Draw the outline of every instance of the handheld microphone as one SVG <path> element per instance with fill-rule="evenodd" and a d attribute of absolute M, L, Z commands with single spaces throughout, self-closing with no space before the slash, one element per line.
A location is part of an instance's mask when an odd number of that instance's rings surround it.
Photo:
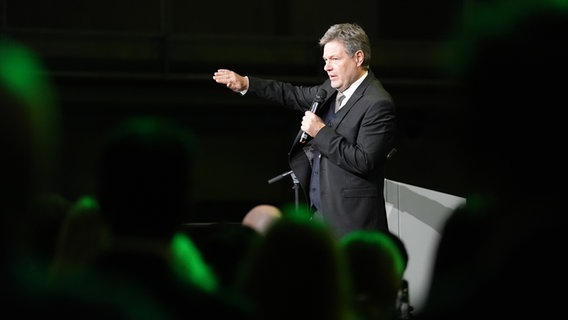
<path fill-rule="evenodd" d="M 314 113 L 315 113 L 320 103 L 321 103 L 325 100 L 326 96 L 326 92 L 324 89 L 320 89 L 316 95 L 316 96 L 312 104 L 310 111 Z M 307 141 L 308 135 L 307 133 L 303 132 L 300 138 L 299 142 L 303 144 Z"/>

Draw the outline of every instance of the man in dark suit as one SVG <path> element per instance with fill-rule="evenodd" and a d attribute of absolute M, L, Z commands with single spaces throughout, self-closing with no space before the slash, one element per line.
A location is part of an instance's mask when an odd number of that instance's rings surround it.
<path fill-rule="evenodd" d="M 299 133 L 289 153 L 289 163 L 301 186 L 308 203 L 314 210 L 314 216 L 329 224 L 339 237 L 351 231 L 359 229 L 388 229 L 383 191 L 385 162 L 389 152 L 394 147 L 396 126 L 396 114 L 392 98 L 370 69 L 371 48 L 369 39 L 364 30 L 357 24 L 345 23 L 331 26 L 318 42 L 323 49 L 324 69 L 330 78 L 318 86 L 301 86 L 279 81 L 243 76 L 228 69 L 219 69 L 212 78 L 218 83 L 226 85 L 230 89 L 243 95 L 249 93 L 304 113 Z M 320 106 L 315 110 L 310 110 L 321 97 Z M 306 142 L 300 138 L 304 132 L 307 136 Z M 336 101 L 339 95 L 344 95 L 342 101 Z"/>

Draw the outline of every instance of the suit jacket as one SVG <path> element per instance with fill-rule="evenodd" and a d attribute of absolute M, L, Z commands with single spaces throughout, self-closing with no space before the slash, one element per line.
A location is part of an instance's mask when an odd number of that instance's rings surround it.
<path fill-rule="evenodd" d="M 335 123 L 325 125 L 314 138 L 305 143 L 321 152 L 320 172 L 321 212 L 325 222 L 340 236 L 357 229 L 388 229 L 384 197 L 384 168 L 388 153 L 395 146 L 396 122 L 395 108 L 392 97 L 369 69 L 368 75 L 356 90 L 338 114 Z M 329 79 L 317 86 L 299 86 L 279 81 L 249 77 L 249 93 L 303 113 L 310 108 L 319 89 L 323 88 L 327 93 L 326 98 L 321 107 L 315 113 L 322 118 L 322 113 L 336 97 L 337 91 L 331 87 Z M 289 153 L 289 163 L 302 188 L 304 196 L 309 204 L 309 187 L 311 171 L 311 163 L 304 149 L 306 145 L 299 143 L 301 130 L 296 137 Z"/>

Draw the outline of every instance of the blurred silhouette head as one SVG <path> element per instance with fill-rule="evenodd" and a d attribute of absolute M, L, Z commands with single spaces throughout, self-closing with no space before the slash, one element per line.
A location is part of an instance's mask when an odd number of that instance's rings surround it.
<path fill-rule="evenodd" d="M 534 186 L 556 180 L 561 170 L 565 169 L 566 157 L 561 150 L 563 145 L 564 123 L 562 103 L 564 99 L 564 81 L 560 81 L 568 70 L 568 47 L 565 40 L 565 32 L 568 28 L 568 5 L 559 1 L 504 1 L 470 7 L 471 12 L 461 28 L 457 29 L 451 43 L 455 59 L 451 70 L 459 85 L 458 103 L 464 108 L 457 127 L 464 130 L 456 149 L 462 152 L 467 178 L 474 191 L 485 190 L 514 193 L 529 190 L 533 192 L 549 192 L 549 188 Z"/>
<path fill-rule="evenodd" d="M 0 200 L 2 212 L 0 216 L 2 228 L 3 245 L 10 246 L 6 241 L 14 245 L 23 246 L 29 226 L 27 222 L 30 206 L 42 193 L 52 191 L 55 173 L 54 167 L 58 144 L 59 110 L 55 102 L 55 95 L 43 64 L 35 53 L 23 45 L 6 37 L 0 37 L 0 148 L 2 156 L 0 158 Z"/>
<path fill-rule="evenodd" d="M 71 205 L 65 218 L 63 219 L 56 243 L 56 248 L 50 271 L 51 276 L 55 278 L 76 272 L 81 271 L 92 263 L 99 253 L 105 248 L 107 239 L 107 228 L 101 216 L 99 205 L 96 199 L 90 196 L 83 196 Z"/>
<path fill-rule="evenodd" d="M 195 142 L 193 134 L 172 120 L 157 117 L 142 116 L 129 119 L 118 125 L 111 131 L 103 147 L 100 172 L 99 196 L 101 211 L 110 226 L 112 233 L 127 236 L 147 236 L 169 240 L 180 225 L 190 203 L 192 174 L 195 148 Z"/>
<path fill-rule="evenodd" d="M 351 278 L 354 297 L 354 304 L 357 311 L 364 319 L 391 319 L 395 314 L 397 296 L 403 280 L 403 275 L 406 265 L 405 256 L 401 251 L 400 243 L 395 242 L 395 236 L 383 231 L 367 230 L 351 231 L 340 239 L 340 243 L 345 253 Z"/>
<path fill-rule="evenodd" d="M 245 264 L 240 278 L 238 287 L 258 304 L 262 319 L 344 319 L 350 313 L 349 294 L 349 285 L 344 260 L 333 232 L 320 222 L 308 221 L 305 217 L 287 212 L 283 217 L 277 220 L 252 250 L 251 254 Z"/>
<path fill-rule="evenodd" d="M 234 288 L 235 282 L 244 259 L 255 241 L 258 241 L 261 236 L 258 232 L 249 227 L 236 223 L 228 223 L 223 222 L 200 225 L 184 224 L 182 229 L 195 244 L 202 256 L 204 260 L 210 267 L 217 277 L 219 281 L 219 285 L 226 288 Z"/>
<path fill-rule="evenodd" d="M 562 151 L 564 123 L 561 105 L 563 100 L 565 81 L 558 81 L 568 70 L 568 47 L 564 39 L 568 24 L 568 4 L 564 1 L 524 1 L 499 1 L 472 6 L 464 25 L 455 36 L 455 57 L 461 58 L 454 65 L 459 85 L 460 103 L 465 107 L 461 124 L 463 140 L 456 150 L 462 152 L 464 168 L 472 188 L 465 205 L 456 209 L 445 224 L 437 251 L 426 306 L 421 312 L 422 319 L 476 319 L 485 317 L 490 312 L 494 318 L 512 318 L 516 317 L 547 318 L 558 311 L 544 305 L 559 305 L 559 298 L 548 294 L 562 283 L 562 275 L 556 275 L 551 279 L 541 276 L 549 273 L 548 259 L 563 251 L 561 236 L 566 228 L 565 220 L 557 214 L 564 211 L 564 189 L 556 185 L 565 175 L 566 157 Z M 559 264 L 557 260 L 554 270 L 564 270 Z M 520 306 L 514 309 L 505 306 Z"/>

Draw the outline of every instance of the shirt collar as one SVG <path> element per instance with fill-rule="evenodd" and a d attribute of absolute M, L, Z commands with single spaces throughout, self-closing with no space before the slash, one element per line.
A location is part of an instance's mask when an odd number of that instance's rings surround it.
<path fill-rule="evenodd" d="M 366 77 L 368 75 L 368 71 L 366 71 L 362 77 L 361 77 L 349 86 L 346 90 L 341 93 L 343 93 L 345 97 L 343 101 L 344 101 L 344 103 L 351 97 L 354 92 L 363 81 Z"/>

